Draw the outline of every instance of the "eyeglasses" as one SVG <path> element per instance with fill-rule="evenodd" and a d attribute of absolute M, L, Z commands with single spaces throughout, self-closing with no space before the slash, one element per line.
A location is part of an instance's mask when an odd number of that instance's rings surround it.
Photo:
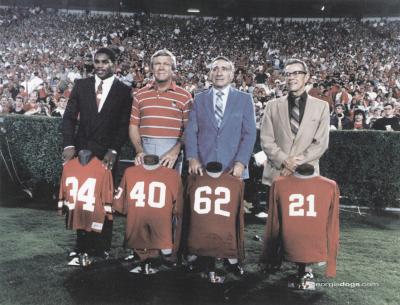
<path fill-rule="evenodd" d="M 282 74 L 286 77 L 294 76 L 296 77 L 302 74 L 305 74 L 303 75 L 308 74 L 304 71 L 294 71 L 292 72 L 285 72 Z"/>

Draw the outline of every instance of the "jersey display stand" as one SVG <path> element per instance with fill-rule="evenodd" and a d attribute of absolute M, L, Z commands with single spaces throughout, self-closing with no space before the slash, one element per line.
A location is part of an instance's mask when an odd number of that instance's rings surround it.
<path fill-rule="evenodd" d="M 113 209 L 127 217 L 125 237 L 125 245 L 131 249 L 136 260 L 129 272 L 135 274 L 151 275 L 157 273 L 159 264 L 169 265 L 176 257 L 176 253 L 179 246 L 183 206 L 181 181 L 179 175 L 175 170 L 160 166 L 158 155 L 145 155 L 144 164 L 131 167 L 126 170 L 113 202 Z"/>
<path fill-rule="evenodd" d="M 111 172 L 104 167 L 101 161 L 94 156 L 90 150 L 81 150 L 76 158 L 72 159 L 64 164 L 59 193 L 59 200 L 58 207 L 61 212 L 62 208 L 66 210 L 66 223 L 67 229 L 76 230 L 76 249 L 70 253 L 68 266 L 77 266 L 88 267 L 95 261 L 94 257 L 108 259 L 108 254 L 109 246 L 106 241 L 106 234 L 111 233 L 112 225 L 112 211 L 111 206 L 114 188 Z"/>
<path fill-rule="evenodd" d="M 185 215 L 187 219 L 185 226 L 186 233 L 185 252 L 190 257 L 188 269 L 197 271 L 212 284 L 221 284 L 225 282 L 225 277 L 217 273 L 217 259 L 225 259 L 225 265 L 229 271 L 237 268 L 243 271 L 237 260 L 243 258 L 243 219 L 244 215 L 243 206 L 243 185 L 242 181 L 222 171 L 222 164 L 218 162 L 209 162 L 206 167 L 205 172 L 203 176 L 193 176 L 189 177 L 187 192 L 187 198 L 189 210 Z"/>
<path fill-rule="evenodd" d="M 314 174 L 314 167 L 306 163 L 298 167 L 293 175 L 285 177 L 281 176 L 275 179 L 272 185 L 269 200 L 269 213 L 270 217 L 266 227 L 264 247 L 261 260 L 272 270 L 280 267 L 281 261 L 284 260 L 295 263 L 298 269 L 297 275 L 290 279 L 288 284 L 289 288 L 305 290 L 315 290 L 314 276 L 312 272 L 311 265 L 315 263 L 327 262 L 325 275 L 333 278 L 336 274 L 336 260 L 339 242 L 339 190 L 335 181 Z"/>

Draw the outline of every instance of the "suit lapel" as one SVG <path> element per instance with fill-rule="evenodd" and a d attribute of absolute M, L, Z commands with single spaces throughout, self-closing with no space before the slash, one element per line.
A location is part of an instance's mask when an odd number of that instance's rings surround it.
<path fill-rule="evenodd" d="M 230 87 L 227 99 L 226 107 L 225 108 L 223 118 L 220 127 L 220 129 L 222 129 L 226 123 L 229 119 L 229 118 L 234 112 L 237 103 L 236 101 L 237 97 L 237 93 L 231 88 Z"/>
<path fill-rule="evenodd" d="M 285 98 L 280 100 L 278 104 L 278 111 L 283 128 L 290 138 L 294 138 L 293 134 L 290 127 L 289 115 L 288 110 L 289 112 L 288 101 L 287 97 Z"/>
<path fill-rule="evenodd" d="M 100 112 L 98 112 L 97 108 L 96 97 L 95 100 L 95 106 L 96 116 L 94 116 L 93 130 L 95 130 L 101 125 L 103 121 L 105 116 L 109 115 L 111 107 L 113 106 L 113 100 L 115 100 L 115 96 L 117 89 L 117 79 L 115 78 L 108 94 L 106 99 Z"/>
<path fill-rule="evenodd" d="M 93 77 L 94 78 L 90 78 L 90 88 L 88 91 L 88 106 L 90 110 L 91 113 L 97 113 L 97 106 L 96 97 L 95 78 Z"/>
<path fill-rule="evenodd" d="M 205 100 L 204 102 L 206 110 L 207 113 L 210 119 L 210 120 L 215 128 L 218 129 L 218 127 L 214 112 L 213 92 L 213 91 L 211 87 L 205 96 Z"/>
<path fill-rule="evenodd" d="M 106 98 L 102 108 L 99 114 L 102 115 L 100 114 L 108 113 L 108 107 L 109 109 L 112 105 L 112 101 L 114 96 L 116 92 L 117 83 L 116 85 L 117 79 L 115 78 L 108 94 Z"/>
<path fill-rule="evenodd" d="M 306 104 L 303 116 L 302 121 L 299 127 L 295 141 L 298 137 L 299 139 L 301 135 L 307 128 L 307 123 L 310 122 L 311 122 L 312 114 L 312 103 L 308 97 L 306 103 Z"/>

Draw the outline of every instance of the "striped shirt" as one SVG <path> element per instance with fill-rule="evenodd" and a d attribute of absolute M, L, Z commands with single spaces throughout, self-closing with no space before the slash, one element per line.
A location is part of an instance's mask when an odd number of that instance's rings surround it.
<path fill-rule="evenodd" d="M 180 138 L 182 135 L 189 117 L 189 113 L 192 103 L 192 97 L 190 93 L 172 82 L 168 91 L 160 92 L 155 88 L 154 81 L 137 92 L 134 98 L 131 114 L 130 124 L 139 126 L 139 130 L 141 137 L 163 138 Z"/>

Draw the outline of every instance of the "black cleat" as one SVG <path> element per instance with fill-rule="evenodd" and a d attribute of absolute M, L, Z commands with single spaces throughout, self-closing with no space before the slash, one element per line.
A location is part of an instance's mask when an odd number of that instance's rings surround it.
<path fill-rule="evenodd" d="M 234 264 L 228 264 L 230 263 L 226 264 L 227 268 L 227 270 L 237 276 L 243 276 L 245 272 L 244 271 L 243 267 L 238 263 Z"/>

